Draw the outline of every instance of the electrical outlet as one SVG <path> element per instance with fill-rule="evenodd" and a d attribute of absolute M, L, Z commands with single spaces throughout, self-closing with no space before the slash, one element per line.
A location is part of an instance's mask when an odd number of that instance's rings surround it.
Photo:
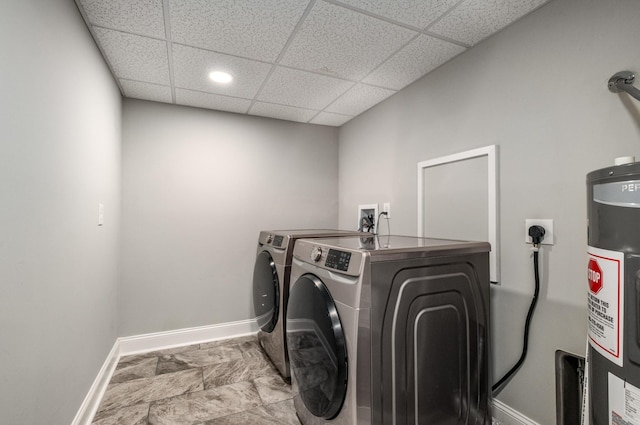
<path fill-rule="evenodd" d="M 391 218 L 390 211 L 390 203 L 388 202 L 384 203 L 383 204 L 383 212 L 386 212 L 386 216 L 389 220 Z"/>
<path fill-rule="evenodd" d="M 531 244 L 532 242 L 531 238 L 528 233 L 530 227 L 536 225 L 542 226 L 545 230 L 545 234 L 543 239 L 540 245 L 554 245 L 553 219 L 525 219 L 525 242 Z"/>
<path fill-rule="evenodd" d="M 101 203 L 99 203 L 98 208 L 98 226 L 103 226 L 104 222 L 104 205 Z"/>

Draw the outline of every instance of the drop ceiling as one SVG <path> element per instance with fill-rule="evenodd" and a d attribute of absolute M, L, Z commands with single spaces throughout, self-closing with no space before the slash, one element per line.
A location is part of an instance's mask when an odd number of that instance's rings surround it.
<path fill-rule="evenodd" d="M 195 0 L 75 0 L 78 7 L 125 97 L 323 125 L 340 126 L 481 41 L 541 6 L 548 0 Z M 215 70 L 229 72 L 234 80 L 228 85 L 213 83 L 207 75 Z"/>

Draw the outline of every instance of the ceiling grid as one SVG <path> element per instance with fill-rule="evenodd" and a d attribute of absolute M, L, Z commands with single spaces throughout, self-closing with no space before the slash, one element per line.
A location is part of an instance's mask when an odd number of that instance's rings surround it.
<path fill-rule="evenodd" d="M 169 0 L 163 0 L 162 7 L 163 11 L 165 35 L 167 47 L 167 53 L 169 69 L 170 86 L 171 94 L 171 103 L 176 103 L 176 94 L 174 70 L 173 61 L 172 49 L 171 44 L 171 25 L 169 17 L 170 15 L 169 4 Z"/>
<path fill-rule="evenodd" d="M 336 0 L 75 0 L 78 7 L 124 96 L 154 101 L 323 125 L 340 126 L 483 40 L 545 4 L 548 0 Z M 227 71 L 235 79 L 227 85 L 216 84 L 207 78 L 213 70 Z"/>

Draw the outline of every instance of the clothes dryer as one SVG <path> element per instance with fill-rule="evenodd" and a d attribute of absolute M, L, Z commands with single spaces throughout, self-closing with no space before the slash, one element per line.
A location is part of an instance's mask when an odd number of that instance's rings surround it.
<path fill-rule="evenodd" d="M 304 229 L 300 230 L 284 230 L 260 231 L 253 276 L 253 306 L 259 328 L 258 337 L 261 345 L 282 376 L 288 381 L 290 377 L 288 355 L 284 336 L 285 328 L 286 308 L 289 291 L 291 261 L 296 240 L 301 238 L 332 237 L 363 235 L 363 232 L 326 229 Z"/>
<path fill-rule="evenodd" d="M 419 424 L 491 425 L 489 367 L 489 243 L 469 242 L 396 236 L 364 238 L 302 239 L 295 244 L 291 275 L 291 289 L 287 314 L 286 329 L 296 412 L 304 425 L 412 425 Z"/>

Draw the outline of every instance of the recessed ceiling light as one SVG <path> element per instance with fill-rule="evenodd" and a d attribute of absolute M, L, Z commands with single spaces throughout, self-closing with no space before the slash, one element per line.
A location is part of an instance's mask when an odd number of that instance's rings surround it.
<path fill-rule="evenodd" d="M 223 83 L 225 84 L 231 82 L 234 78 L 229 74 L 225 72 L 219 71 L 214 71 L 209 74 L 210 79 L 218 83 Z"/>

